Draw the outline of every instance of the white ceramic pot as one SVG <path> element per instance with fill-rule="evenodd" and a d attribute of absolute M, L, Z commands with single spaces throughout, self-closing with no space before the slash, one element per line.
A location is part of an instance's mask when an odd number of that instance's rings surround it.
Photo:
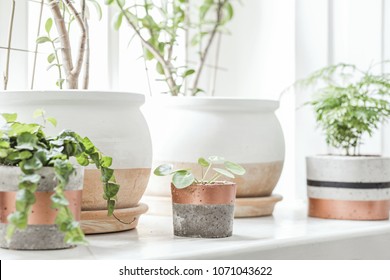
<path fill-rule="evenodd" d="M 390 202 L 390 157 L 360 156 L 313 156 L 306 159 L 307 171 L 307 180 L 309 204 L 309 216 L 324 218 L 356 220 L 381 220 L 389 218 Z"/>
<path fill-rule="evenodd" d="M 275 113 L 279 105 L 278 101 L 209 97 L 170 97 L 168 98 L 152 98 L 146 107 L 148 121 L 151 129 L 154 155 L 154 167 L 162 163 L 171 162 L 178 168 L 191 168 L 197 173 L 202 173 L 196 163 L 198 158 L 202 156 L 217 155 L 238 163 L 244 166 L 247 171 L 245 175 L 234 180 L 237 184 L 237 198 L 236 216 L 253 216 L 268 215 L 272 213 L 273 206 L 265 213 L 263 207 L 259 210 L 256 205 L 261 205 L 261 201 L 267 198 L 267 207 L 281 198 L 269 199 L 282 171 L 284 156 L 284 140 L 282 130 Z M 158 214 L 169 214 L 171 210 L 170 191 L 170 178 L 152 176 L 144 199 L 149 203 L 151 213 Z"/>
<path fill-rule="evenodd" d="M 39 122 L 41 119 L 33 119 L 33 112 L 37 109 L 44 109 L 48 116 L 52 116 L 58 120 L 58 126 L 54 129 L 49 123 L 46 130 L 49 135 L 65 129 L 71 129 L 83 136 L 88 136 L 104 154 L 113 157 L 113 166 L 117 180 L 121 187 L 118 195 L 117 208 L 117 216 L 126 221 L 132 220 L 148 210 L 145 205 L 139 205 L 139 201 L 144 193 L 149 178 L 152 159 L 152 152 L 151 141 L 148 127 L 140 108 L 144 101 L 144 96 L 140 94 L 115 92 L 69 91 L 29 91 L 9 92 L 0 92 L 0 112 L 18 113 L 18 120 L 25 122 Z M 102 198 L 100 176 L 97 170 L 91 167 L 86 170 L 84 183 L 82 211 L 81 215 L 83 230 L 87 233 L 107 232 L 130 229 L 136 226 L 136 222 L 129 224 L 118 223 L 115 219 L 106 215 L 106 201 Z"/>

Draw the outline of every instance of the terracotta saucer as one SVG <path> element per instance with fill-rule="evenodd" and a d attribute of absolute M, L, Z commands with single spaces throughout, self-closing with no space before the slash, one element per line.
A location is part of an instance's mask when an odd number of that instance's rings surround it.
<path fill-rule="evenodd" d="M 282 195 L 275 194 L 267 197 L 236 198 L 235 211 L 235 218 L 244 217 L 257 217 L 273 215 L 272 214 L 276 203 L 282 200 Z"/>
<path fill-rule="evenodd" d="M 101 233 L 116 232 L 130 230 L 136 227 L 138 223 L 139 218 L 142 214 L 147 213 L 148 207 L 145 203 L 141 203 L 136 206 L 131 208 L 117 209 L 114 212 L 115 216 L 124 223 L 122 223 L 117 220 L 112 216 L 108 217 L 107 214 L 107 210 L 103 210 L 81 211 L 81 227 L 85 234 L 92 234 Z"/>

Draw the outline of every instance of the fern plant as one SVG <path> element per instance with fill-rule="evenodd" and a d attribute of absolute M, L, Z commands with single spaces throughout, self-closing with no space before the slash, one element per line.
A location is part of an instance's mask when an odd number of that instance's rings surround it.
<path fill-rule="evenodd" d="M 375 74 L 373 67 L 383 63 L 376 64 L 364 72 L 355 65 L 341 63 L 323 68 L 313 73 L 307 78 L 297 83 L 304 86 L 314 86 L 315 92 L 311 101 L 305 104 L 313 107 L 318 125 L 325 132 L 327 144 L 333 147 L 343 149 L 346 155 L 358 155 L 360 145 L 363 144 L 362 139 L 364 135 L 372 136 L 382 122 L 386 121 L 390 115 L 390 75 L 386 73 L 382 74 Z"/>

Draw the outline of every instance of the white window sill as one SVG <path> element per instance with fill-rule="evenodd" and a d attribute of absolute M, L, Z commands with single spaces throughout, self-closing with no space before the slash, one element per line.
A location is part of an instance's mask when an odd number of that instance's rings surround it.
<path fill-rule="evenodd" d="M 142 216 L 137 230 L 112 234 L 104 234 L 88 236 L 90 247 L 80 246 L 72 249 L 49 251 L 17 251 L 0 249 L 0 259 L 390 259 L 390 221 L 344 221 L 307 218 L 305 207 L 291 208 L 280 205 L 276 209 L 273 217 L 235 219 L 233 236 L 229 238 L 217 239 L 195 239 L 174 237 L 172 233 L 172 221 L 170 217 L 150 216 Z"/>

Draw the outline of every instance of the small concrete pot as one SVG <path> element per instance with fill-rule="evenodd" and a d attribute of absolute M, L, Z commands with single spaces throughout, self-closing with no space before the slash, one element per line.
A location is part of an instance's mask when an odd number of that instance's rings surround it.
<path fill-rule="evenodd" d="M 307 172 L 307 187 L 309 202 L 309 216 L 323 218 L 353 220 L 384 220 L 389 219 L 390 201 L 390 157 L 360 156 L 313 156 L 306 158 Z"/>
<path fill-rule="evenodd" d="M 220 238 L 232 236 L 234 213 L 234 207 L 236 192 L 236 184 L 229 182 L 218 182 L 213 184 L 200 185 L 193 185 L 183 189 L 178 189 L 171 184 L 173 219 L 174 235 L 186 237 L 209 238 Z"/>
<path fill-rule="evenodd" d="M 42 168 L 39 172 L 41 179 L 35 194 L 36 198 L 36 202 L 32 207 L 29 217 L 27 229 L 21 231 L 17 230 L 9 244 L 5 239 L 7 228 L 7 218 L 9 214 L 15 211 L 15 200 L 18 189 L 18 177 L 22 174 L 19 167 L 0 166 L 0 247 L 4 248 L 22 250 L 37 250 L 62 249 L 72 247 L 72 245 L 64 243 L 64 234 L 60 231 L 55 223 L 56 214 L 56 210 L 51 208 L 51 202 L 50 198 L 57 183 L 54 173 L 53 168 L 47 167 Z M 69 183 L 65 189 L 65 195 L 69 202 L 69 207 L 73 214 L 75 220 L 80 221 L 82 195 L 83 177 L 83 168 L 79 167 L 71 177 Z"/>

